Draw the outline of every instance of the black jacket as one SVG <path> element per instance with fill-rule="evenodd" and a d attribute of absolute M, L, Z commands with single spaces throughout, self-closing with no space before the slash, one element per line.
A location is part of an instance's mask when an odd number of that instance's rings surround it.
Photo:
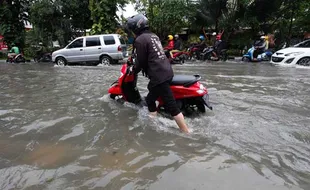
<path fill-rule="evenodd" d="M 135 39 L 134 46 L 137 58 L 137 61 L 135 67 L 135 72 L 138 73 L 142 70 L 147 75 L 150 80 L 149 87 L 153 87 L 164 82 L 169 81 L 173 78 L 174 74 L 170 62 L 166 56 L 161 43 L 157 35 L 148 31 L 145 31 Z"/>
<path fill-rule="evenodd" d="M 178 38 L 176 41 L 175 39 L 174 45 L 174 49 L 177 50 L 181 50 L 181 42 Z"/>

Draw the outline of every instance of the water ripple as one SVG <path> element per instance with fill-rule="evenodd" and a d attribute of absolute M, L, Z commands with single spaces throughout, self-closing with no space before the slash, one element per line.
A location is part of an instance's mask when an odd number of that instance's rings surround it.
<path fill-rule="evenodd" d="M 165 115 L 161 115 L 153 119 L 148 116 L 148 110 L 128 103 L 123 104 L 110 99 L 107 90 L 119 75 L 120 65 L 91 67 L 74 66 L 70 67 L 56 67 L 46 64 L 26 64 L 18 65 L 0 64 L 0 189 L 121 189 L 233 189 L 310 190 L 310 96 L 310 81 L 308 69 L 275 67 L 269 64 L 193 62 L 182 65 L 173 65 L 175 73 L 190 74 L 200 74 L 204 85 L 208 87 L 211 102 L 215 109 L 199 116 L 186 118 L 191 131 L 190 135 L 181 134 L 173 120 Z M 143 97 L 147 94 L 147 79 L 139 74 L 138 87 Z"/>

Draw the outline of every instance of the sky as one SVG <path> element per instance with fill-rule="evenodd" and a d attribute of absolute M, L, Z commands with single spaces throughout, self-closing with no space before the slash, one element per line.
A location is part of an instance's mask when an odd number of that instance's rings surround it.
<path fill-rule="evenodd" d="M 123 14 L 124 17 L 127 18 L 132 16 L 138 13 L 136 12 L 133 4 L 131 3 L 127 4 L 124 8 L 126 10 L 122 11 L 118 11 L 117 14 L 119 16 Z"/>

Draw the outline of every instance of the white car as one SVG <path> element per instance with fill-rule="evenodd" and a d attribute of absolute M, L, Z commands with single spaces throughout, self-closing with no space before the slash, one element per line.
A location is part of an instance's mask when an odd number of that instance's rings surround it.
<path fill-rule="evenodd" d="M 290 47 L 283 49 L 282 49 L 274 53 L 271 58 L 271 63 L 281 65 L 296 65 L 310 66 L 310 39 L 309 39 L 293 46 L 294 47 Z"/>
<path fill-rule="evenodd" d="M 95 35 L 79 37 L 70 43 L 64 48 L 53 52 L 52 55 L 52 61 L 59 65 L 65 65 L 73 63 L 93 63 L 97 64 L 100 63 L 104 65 L 109 65 L 123 59 L 127 57 L 127 46 L 125 40 L 118 34 L 103 34 L 101 35 Z"/>

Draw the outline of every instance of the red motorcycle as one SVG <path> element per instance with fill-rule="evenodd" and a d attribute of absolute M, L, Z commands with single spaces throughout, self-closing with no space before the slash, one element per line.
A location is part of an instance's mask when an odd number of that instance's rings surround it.
<path fill-rule="evenodd" d="M 168 59 L 169 59 L 171 64 L 182 64 L 187 60 L 191 57 L 190 56 L 189 52 L 185 51 L 174 52 L 172 53 L 173 57 L 171 57 L 170 52 L 172 50 L 169 50 L 165 48 L 164 47 L 165 54 Z"/>
<path fill-rule="evenodd" d="M 187 113 L 191 113 L 197 110 L 202 113 L 206 112 L 206 107 L 212 110 L 212 106 L 210 105 L 208 91 L 199 81 L 202 78 L 198 75 L 175 75 L 172 80 L 171 85 L 171 89 L 176 100 L 178 105 L 182 112 Z M 137 82 L 137 76 L 132 71 L 133 63 L 131 57 L 130 60 L 122 66 L 121 70 L 121 74 L 118 80 L 113 83 L 109 89 L 110 98 L 115 99 L 119 99 L 139 105 L 146 106 L 145 102 L 142 98 L 136 86 Z M 160 97 L 158 100 L 159 103 L 158 108 L 163 110 L 164 105 Z"/>
<path fill-rule="evenodd" d="M 192 44 L 187 50 L 187 51 L 189 55 L 189 59 L 192 60 L 190 59 L 195 58 L 196 60 L 200 60 L 200 55 L 203 49 L 204 49 L 203 46 L 204 45 L 198 44 Z"/>

